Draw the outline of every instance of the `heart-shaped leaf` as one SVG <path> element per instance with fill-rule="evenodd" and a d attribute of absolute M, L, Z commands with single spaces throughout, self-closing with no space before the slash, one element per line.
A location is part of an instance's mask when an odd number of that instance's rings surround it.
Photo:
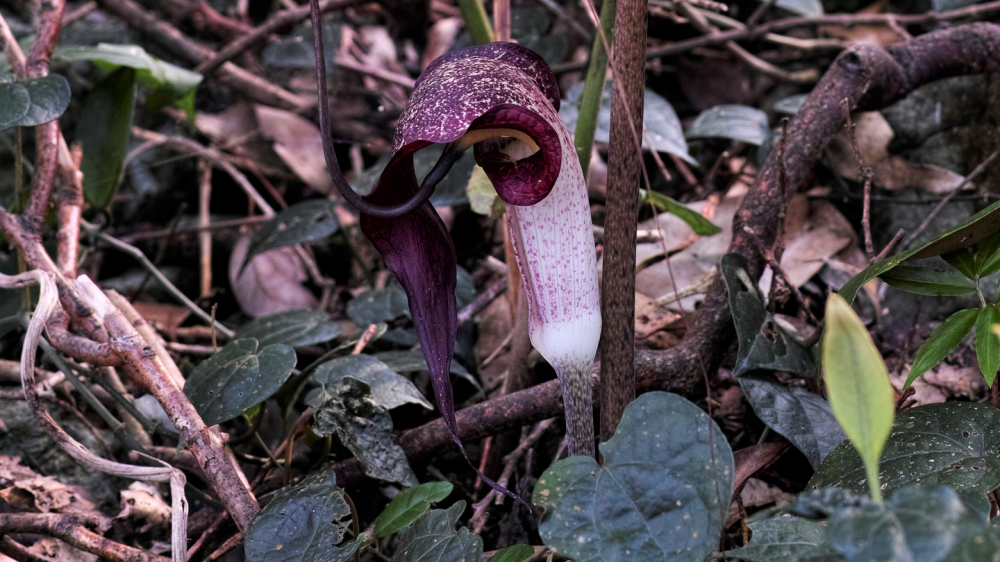
<path fill-rule="evenodd" d="M 961 492 L 984 494 L 1000 486 L 1000 410 L 981 404 L 950 402 L 921 406 L 903 411 L 894 423 L 883 453 L 880 468 L 880 479 L 886 490 L 891 491 L 916 482 L 928 485 L 945 484 Z M 809 484 L 809 488 L 840 487 L 862 494 L 866 489 L 864 468 L 856 451 L 846 441 L 830 454 L 816 472 Z"/>
<path fill-rule="evenodd" d="M 769 135 L 770 130 L 766 113 L 757 108 L 741 105 L 719 105 L 704 111 L 699 115 L 686 133 L 686 139 L 723 138 L 735 140 L 758 146 L 762 145 Z"/>
<path fill-rule="evenodd" d="M 184 391 L 207 425 L 213 425 L 234 419 L 248 409 L 266 400 L 279 390 L 290 375 L 296 364 L 295 350 L 286 345 L 278 344 L 262 347 L 255 338 L 236 339 L 197 366 L 188 378 Z"/>
<path fill-rule="evenodd" d="M 346 377 L 331 385 L 314 389 L 307 395 L 305 403 L 314 409 L 313 433 L 320 436 L 336 434 L 343 445 L 351 451 L 366 468 L 366 474 L 371 477 L 388 481 L 398 482 L 406 486 L 413 486 L 418 483 L 404 452 L 395 441 L 391 417 L 386 409 L 369 396 L 370 389 L 367 384 L 352 377 Z"/>
<path fill-rule="evenodd" d="M 838 446 L 846 437 L 833 414 L 830 404 L 822 397 L 797 386 L 789 388 L 770 380 L 743 377 L 739 379 L 748 400 L 758 417 L 767 425 L 790 441 L 804 454 L 814 468 L 818 467 L 824 458 Z"/>
<path fill-rule="evenodd" d="M 728 300 L 736 328 L 739 345 L 737 360 L 733 373 L 736 377 L 755 370 L 778 370 L 792 373 L 805 377 L 813 377 L 816 371 L 812 353 L 801 341 L 787 333 L 766 309 L 760 289 L 747 272 L 748 263 L 746 258 L 738 254 L 725 254 L 721 260 L 720 267 L 727 290 Z"/>
<path fill-rule="evenodd" d="M 340 332 L 340 325 L 330 321 L 330 316 L 322 311 L 306 309 L 298 309 L 267 315 L 250 321 L 236 332 L 234 339 L 253 338 L 257 339 L 261 347 L 279 343 L 293 347 L 303 347 L 327 342 L 337 337 Z"/>
<path fill-rule="evenodd" d="M 465 501 L 459 501 L 446 510 L 435 509 L 428 512 L 421 517 L 401 535 L 393 562 L 427 562 L 431 561 L 450 562 L 481 562 L 483 550 L 482 539 L 465 527 L 455 530 L 455 526 L 465 507 Z"/>
<path fill-rule="evenodd" d="M 418 404 L 428 409 L 434 408 L 409 379 L 399 374 L 375 357 L 359 354 L 340 357 L 326 362 L 317 367 L 313 374 L 314 381 L 322 385 L 331 387 L 341 382 L 343 378 L 350 377 L 366 383 L 370 388 L 371 397 L 386 409 L 392 409 L 409 403 Z"/>
<path fill-rule="evenodd" d="M 395 320 L 409 315 L 408 300 L 404 291 L 396 285 L 380 289 L 376 289 L 365 291 L 348 302 L 346 310 L 348 315 L 355 324 L 362 326 Z"/>
<path fill-rule="evenodd" d="M 885 365 L 866 328 L 845 300 L 833 293 L 827 300 L 823 341 L 823 373 L 831 406 L 834 414 L 850 441 L 858 451 L 865 466 L 872 499 L 881 504 L 881 489 L 879 483 L 879 459 L 891 431 L 894 414 L 893 392 Z"/>
<path fill-rule="evenodd" d="M 335 233 L 340 228 L 335 210 L 337 205 L 329 199 L 305 200 L 292 206 L 279 213 L 262 225 L 252 238 L 247 253 L 246 261 L 264 252 L 282 247 L 311 242 L 325 238 Z"/>
<path fill-rule="evenodd" d="M 936 366 L 948 356 L 966 337 L 975 325 L 979 314 L 979 309 L 965 309 L 954 313 L 937 328 L 932 333 L 917 351 L 911 369 L 904 386 L 909 387 L 916 378 Z"/>
<path fill-rule="evenodd" d="M 820 522 L 798 517 L 788 517 L 780 516 L 750 522 L 748 525 L 752 532 L 752 537 L 748 545 L 726 552 L 724 558 L 733 558 L 750 562 L 796 561 L 831 553 L 832 549 L 826 538 L 826 527 Z"/>
<path fill-rule="evenodd" d="M 662 392 L 649 392 L 628 405 L 614 437 L 600 446 L 605 465 L 599 467 L 591 457 L 577 456 L 558 461 L 542 474 L 534 491 L 533 502 L 545 510 L 539 529 L 543 541 L 558 552 L 579 562 L 653 562 L 699 562 L 714 549 L 731 496 L 733 475 L 733 456 L 724 435 L 703 411 L 680 396 Z"/>
<path fill-rule="evenodd" d="M 399 493 L 376 519 L 374 523 L 374 536 L 378 538 L 385 538 L 408 527 L 429 509 L 430 504 L 444 500 L 453 491 L 453 485 L 448 482 L 429 482 L 406 489 Z"/>
<path fill-rule="evenodd" d="M 336 486 L 336 475 L 332 469 L 321 473 L 308 476 L 296 485 L 280 489 L 266 506 L 257 514 L 246 533 L 245 550 L 247 562 L 343 562 L 351 558 L 364 539 L 359 539 L 339 546 L 350 523 L 351 512 L 341 489 Z"/>
<path fill-rule="evenodd" d="M 839 292 L 849 303 L 853 301 L 861 287 L 873 279 L 890 271 L 904 261 L 937 256 L 971 246 L 988 238 L 1000 229 L 1000 200 L 989 206 L 930 243 L 900 253 L 870 265 L 841 288 Z"/>
<path fill-rule="evenodd" d="M 25 127 L 33 126 L 55 120 L 67 109 L 71 96 L 70 86 L 63 76 L 56 74 L 51 74 L 44 77 L 18 82 L 0 83 L 0 131 L 20 126 Z"/>
<path fill-rule="evenodd" d="M 956 272 L 933 270 L 921 267 L 899 266 L 879 276 L 881 280 L 898 289 L 917 294 L 935 296 L 956 296 L 974 292 L 975 288 L 966 277 Z"/>

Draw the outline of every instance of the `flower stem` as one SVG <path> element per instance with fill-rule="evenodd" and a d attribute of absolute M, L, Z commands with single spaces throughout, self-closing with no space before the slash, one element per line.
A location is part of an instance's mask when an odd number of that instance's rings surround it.
<path fill-rule="evenodd" d="M 595 35 L 591 51 L 589 67 L 580 99 L 579 112 L 575 133 L 575 145 L 584 175 L 587 176 L 602 98 L 607 70 L 608 54 L 604 41 L 605 36 L 612 45 L 614 41 L 613 31 L 617 0 L 604 0 L 600 14 L 600 25 L 604 33 L 598 31 Z"/>
<path fill-rule="evenodd" d="M 471 38 L 478 45 L 486 44 L 493 41 L 493 29 L 484 6 L 482 0 L 458 0 L 461 15 Z"/>
<path fill-rule="evenodd" d="M 594 457 L 595 432 L 593 416 L 591 374 L 589 368 L 557 368 L 557 372 L 560 382 L 563 398 L 567 432 L 569 454 Z"/>

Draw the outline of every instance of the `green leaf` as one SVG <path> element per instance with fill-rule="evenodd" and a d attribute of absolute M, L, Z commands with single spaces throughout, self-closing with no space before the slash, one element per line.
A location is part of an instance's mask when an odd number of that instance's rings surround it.
<path fill-rule="evenodd" d="M 739 344 L 738 354 L 733 374 L 738 377 L 756 370 L 779 370 L 805 377 L 813 377 L 816 371 L 812 352 L 805 344 L 788 334 L 767 310 L 760 289 L 747 272 L 748 262 L 744 256 L 737 254 L 726 254 L 721 258 L 720 267 L 727 290 L 728 301 L 733 317 Z"/>
<path fill-rule="evenodd" d="M 984 494 L 1000 486 L 1000 411 L 984 404 L 950 402 L 920 406 L 903 411 L 893 425 L 892 432 L 883 452 L 879 475 L 885 490 L 891 491 L 916 482 L 928 485 L 944 484 L 964 493 Z M 841 487 L 856 493 L 865 493 L 865 473 L 860 457 L 847 443 L 843 443 L 828 456 L 810 481 L 809 488 Z"/>
<path fill-rule="evenodd" d="M 827 523 L 827 538 L 835 549 L 849 561 L 892 561 L 937 562 L 943 559 L 968 530 L 982 528 L 986 523 L 985 516 L 968 509 L 954 491 L 944 485 L 935 487 L 909 486 L 895 492 L 884 505 L 864 505 L 859 509 L 841 509 L 832 513 Z"/>
<path fill-rule="evenodd" d="M 592 457 L 576 456 L 556 462 L 540 478 L 533 493 L 533 502 L 545 511 L 538 529 L 543 541 L 561 554 L 582 562 L 629 560 L 635 562 L 701 562 L 717 545 L 719 531 L 730 503 L 734 467 L 732 454 L 724 435 L 703 411 L 682 397 L 662 392 L 648 392 L 629 404 L 614 436 L 600 447 L 604 460 L 604 466 L 598 466 Z"/>
<path fill-rule="evenodd" d="M 52 121 L 58 118 L 67 108 L 71 98 L 70 86 L 63 76 L 55 74 L 20 82 L 0 83 L 0 131 L 20 126 L 29 127 Z"/>
<path fill-rule="evenodd" d="M 1000 367 L 1000 341 L 995 333 L 991 329 L 993 325 L 1000 323 L 1000 306 L 994 304 L 983 307 L 979 313 L 975 324 L 976 336 L 976 356 L 981 371 L 987 382 L 991 387 Z"/>
<path fill-rule="evenodd" d="M 916 378 L 941 363 L 965 338 L 973 328 L 979 315 L 979 309 L 965 309 L 954 313 L 937 328 L 932 333 L 917 351 L 909 374 L 903 388 L 908 388 Z"/>
<path fill-rule="evenodd" d="M 331 387 L 341 382 L 343 378 L 350 377 L 365 383 L 370 387 L 371 397 L 386 409 L 393 409 L 408 403 L 417 404 L 429 409 L 433 407 L 410 380 L 396 372 L 375 357 L 360 354 L 345 356 L 333 359 L 322 364 L 314 371 L 313 378 L 319 384 Z"/>
<path fill-rule="evenodd" d="M 328 314 L 319 310 L 297 309 L 272 314 L 251 320 L 237 331 L 233 339 L 252 338 L 257 339 L 261 348 L 273 344 L 283 344 L 296 348 L 325 343 L 337 337 L 340 332 L 340 325 L 331 321 Z"/>
<path fill-rule="evenodd" d="M 376 519 L 374 523 L 374 537 L 379 538 L 385 538 L 408 527 L 429 509 L 431 504 L 445 499 L 453 491 L 453 485 L 448 482 L 429 482 L 406 489 L 399 493 Z"/>
<path fill-rule="evenodd" d="M 808 97 L 808 94 L 798 94 L 779 100 L 773 106 L 773 110 L 776 112 L 791 115 L 795 115 L 805 102 Z"/>
<path fill-rule="evenodd" d="M 428 371 L 428 366 L 422 352 L 418 349 L 411 349 L 407 351 L 390 351 L 377 353 L 373 356 L 384 363 L 395 372 L 405 373 Z M 451 374 L 459 376 L 478 390 L 482 390 L 482 385 L 466 368 L 453 358 L 450 367 Z"/>
<path fill-rule="evenodd" d="M 778 516 L 749 522 L 748 526 L 752 532 L 752 538 L 747 545 L 724 553 L 726 559 L 733 558 L 750 562 L 781 562 L 801 560 L 831 552 L 831 547 L 825 537 L 826 527 L 821 522 L 795 517 Z"/>
<path fill-rule="evenodd" d="M 891 431 L 894 414 L 893 392 L 885 365 L 866 328 L 845 300 L 833 293 L 827 301 L 823 339 L 823 367 L 828 396 L 835 416 L 864 462 L 871 494 L 874 502 L 881 503 L 881 492 L 879 482 L 879 458 Z"/>
<path fill-rule="evenodd" d="M 305 403 L 314 409 L 314 423 L 312 430 L 317 436 L 336 434 L 343 445 L 351 451 L 366 468 L 366 474 L 373 478 L 401 483 L 405 486 L 412 486 L 418 483 L 404 452 L 395 441 L 391 417 L 386 409 L 372 398 L 367 384 L 352 377 L 345 377 L 332 385 L 314 389 L 306 396 Z"/>
<path fill-rule="evenodd" d="M 969 248 L 962 248 L 942 255 L 942 258 L 948 263 L 954 267 L 966 277 L 971 280 L 976 280 L 978 269 L 975 257 Z"/>
<path fill-rule="evenodd" d="M 84 98 L 76 131 L 83 148 L 81 167 L 83 174 L 83 188 L 86 201 L 95 207 L 104 208 L 109 206 L 116 192 L 131 133 L 135 93 L 135 71 L 130 68 L 121 68 L 102 79 Z"/>
<path fill-rule="evenodd" d="M 278 344 L 261 347 L 256 339 L 247 338 L 231 341 L 221 350 L 199 364 L 189 376 L 184 391 L 206 423 L 210 426 L 234 419 L 253 406 L 265 401 L 275 393 L 289 377 L 296 364 L 295 350 L 286 345 Z"/>
<path fill-rule="evenodd" d="M 408 300 L 404 291 L 398 285 L 394 284 L 383 289 L 376 289 L 365 291 L 348 302 L 346 312 L 353 322 L 359 326 L 365 327 L 371 324 L 377 324 L 381 322 L 389 322 L 409 315 Z"/>
<path fill-rule="evenodd" d="M 136 71 L 136 79 L 142 84 L 153 89 L 148 98 L 148 104 L 155 110 L 172 103 L 185 110 L 188 114 L 189 119 L 193 118 L 193 97 L 194 91 L 203 79 L 203 75 L 163 61 L 149 54 L 139 46 L 100 43 L 96 47 L 84 46 L 69 46 L 56 49 L 54 56 L 71 61 L 92 61 L 108 73 L 120 68 L 130 68 Z M 189 97 L 191 100 L 178 104 L 177 102 Z"/>
<path fill-rule="evenodd" d="M 987 560 L 995 560 L 1000 549 L 1000 520 L 994 518 L 989 525 L 969 533 L 952 548 L 943 562 L 979 562 Z"/>
<path fill-rule="evenodd" d="M 342 490 L 336 486 L 336 476 L 333 469 L 307 477 L 297 484 L 278 490 L 273 498 L 256 516 L 247 531 L 245 545 L 245 554 L 248 562 L 343 562 L 349 560 L 364 540 L 358 539 L 338 547 L 350 525 L 350 510 Z"/>
<path fill-rule="evenodd" d="M 881 280 L 898 289 L 917 294 L 933 296 L 954 296 L 967 294 L 975 291 L 975 287 L 962 275 L 957 272 L 933 270 L 921 267 L 899 266 L 879 276 Z"/>
<path fill-rule="evenodd" d="M 261 55 L 261 59 L 265 65 L 277 68 L 291 68 L 314 69 L 316 62 L 315 52 L 313 46 L 313 30 L 311 24 L 303 24 L 293 31 L 289 36 L 270 43 L 264 49 Z M 337 71 L 335 60 L 341 41 L 342 27 L 336 24 L 324 24 L 322 28 L 326 64 L 328 79 L 333 80 Z"/>
<path fill-rule="evenodd" d="M 699 213 L 690 209 L 674 199 L 659 192 L 647 190 L 640 190 L 641 196 L 662 210 L 676 216 L 685 222 L 697 234 L 703 236 L 711 236 L 722 232 L 721 228 L 711 222 Z"/>
<path fill-rule="evenodd" d="M 535 553 L 535 549 L 529 545 L 523 544 L 516 544 L 498 551 L 486 561 L 489 562 L 523 562 L 532 557 Z"/>
<path fill-rule="evenodd" d="M 991 235 L 977 245 L 976 258 L 977 273 L 981 278 L 992 274 L 1000 269 L 1000 231 Z"/>
<path fill-rule="evenodd" d="M 904 261 L 938 256 L 962 248 L 974 245 L 1000 230 L 1000 201 L 997 201 L 935 240 L 922 246 L 905 251 L 870 265 L 841 288 L 839 294 L 850 303 L 854 300 L 860 288 L 873 279 L 891 270 Z"/>
<path fill-rule="evenodd" d="M 767 115 L 759 109 L 753 107 L 741 105 L 719 105 L 704 111 L 699 115 L 686 133 L 686 139 L 725 138 L 743 142 L 757 146 L 762 145 L 770 133 Z"/>
<path fill-rule="evenodd" d="M 648 136 L 643 134 L 642 145 L 645 150 L 655 150 L 675 155 L 692 165 L 698 165 L 696 160 L 690 156 L 680 121 L 672 105 L 665 98 L 647 88 L 644 93 L 643 125 Z M 567 97 L 561 103 L 559 114 L 560 118 L 570 132 L 574 134 L 579 116 L 579 105 L 585 84 L 581 82 L 571 87 L 567 92 Z M 608 144 L 610 139 L 610 119 L 613 84 L 609 81 L 605 84 L 593 142 L 604 144 Z"/>
<path fill-rule="evenodd" d="M 797 386 L 789 388 L 770 380 L 763 380 L 747 377 L 738 378 L 743 388 L 745 396 L 759 418 L 769 427 L 789 440 L 806 456 L 813 468 L 818 467 L 824 458 L 838 446 L 846 437 L 834 416 L 829 403 L 822 397 Z"/>
<path fill-rule="evenodd" d="M 249 245 L 245 262 L 249 262 L 255 256 L 273 249 L 320 240 L 334 234 L 340 227 L 335 211 L 337 204 L 328 199 L 314 199 L 300 202 L 285 209 L 263 224 L 253 237 Z"/>
<path fill-rule="evenodd" d="M 402 533 L 392 562 L 480 562 L 483 551 L 483 543 L 481 538 L 464 527 L 455 532 L 455 526 L 466 505 L 464 501 L 459 501 L 446 510 L 435 509 L 428 512 Z"/>

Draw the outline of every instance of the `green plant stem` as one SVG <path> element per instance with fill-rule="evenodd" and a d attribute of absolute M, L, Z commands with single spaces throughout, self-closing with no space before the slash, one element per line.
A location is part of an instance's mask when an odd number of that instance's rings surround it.
<path fill-rule="evenodd" d="M 874 463 L 866 465 L 867 478 L 870 491 L 870 495 L 873 502 L 879 504 L 883 503 L 881 492 L 878 463 Z"/>
<path fill-rule="evenodd" d="M 594 38 L 590 58 L 590 62 L 580 100 L 579 113 L 575 133 L 575 145 L 585 179 L 588 173 L 597 122 L 601 107 L 608 62 L 608 52 L 604 43 L 605 36 L 613 46 L 614 40 L 614 23 L 617 0 L 604 0 L 600 14 L 600 25 L 604 33 L 597 32 Z"/>
<path fill-rule="evenodd" d="M 458 0 L 459 8 L 469 34 L 473 42 L 479 45 L 487 44 L 493 41 L 494 33 L 482 0 Z"/>

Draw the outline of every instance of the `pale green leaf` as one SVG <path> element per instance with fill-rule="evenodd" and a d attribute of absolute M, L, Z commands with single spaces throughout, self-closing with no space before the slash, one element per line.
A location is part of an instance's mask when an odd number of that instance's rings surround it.
<path fill-rule="evenodd" d="M 975 325 L 976 335 L 976 350 L 977 360 L 981 371 L 987 382 L 991 387 L 1000 367 L 1000 340 L 992 330 L 992 326 L 1000 323 L 1000 306 L 993 304 L 985 307 L 980 311 Z"/>
<path fill-rule="evenodd" d="M 448 482 L 429 482 L 406 489 L 397 495 L 377 518 L 374 523 L 374 535 L 378 538 L 385 538 L 408 527 L 429 509 L 432 503 L 442 501 L 453 491 L 453 485 Z"/>
<path fill-rule="evenodd" d="M 881 502 L 878 475 L 879 458 L 891 430 L 894 414 L 893 392 L 885 365 L 866 328 L 845 300 L 834 293 L 827 301 L 823 342 L 823 369 L 829 400 L 835 416 L 865 463 L 872 499 Z"/>

